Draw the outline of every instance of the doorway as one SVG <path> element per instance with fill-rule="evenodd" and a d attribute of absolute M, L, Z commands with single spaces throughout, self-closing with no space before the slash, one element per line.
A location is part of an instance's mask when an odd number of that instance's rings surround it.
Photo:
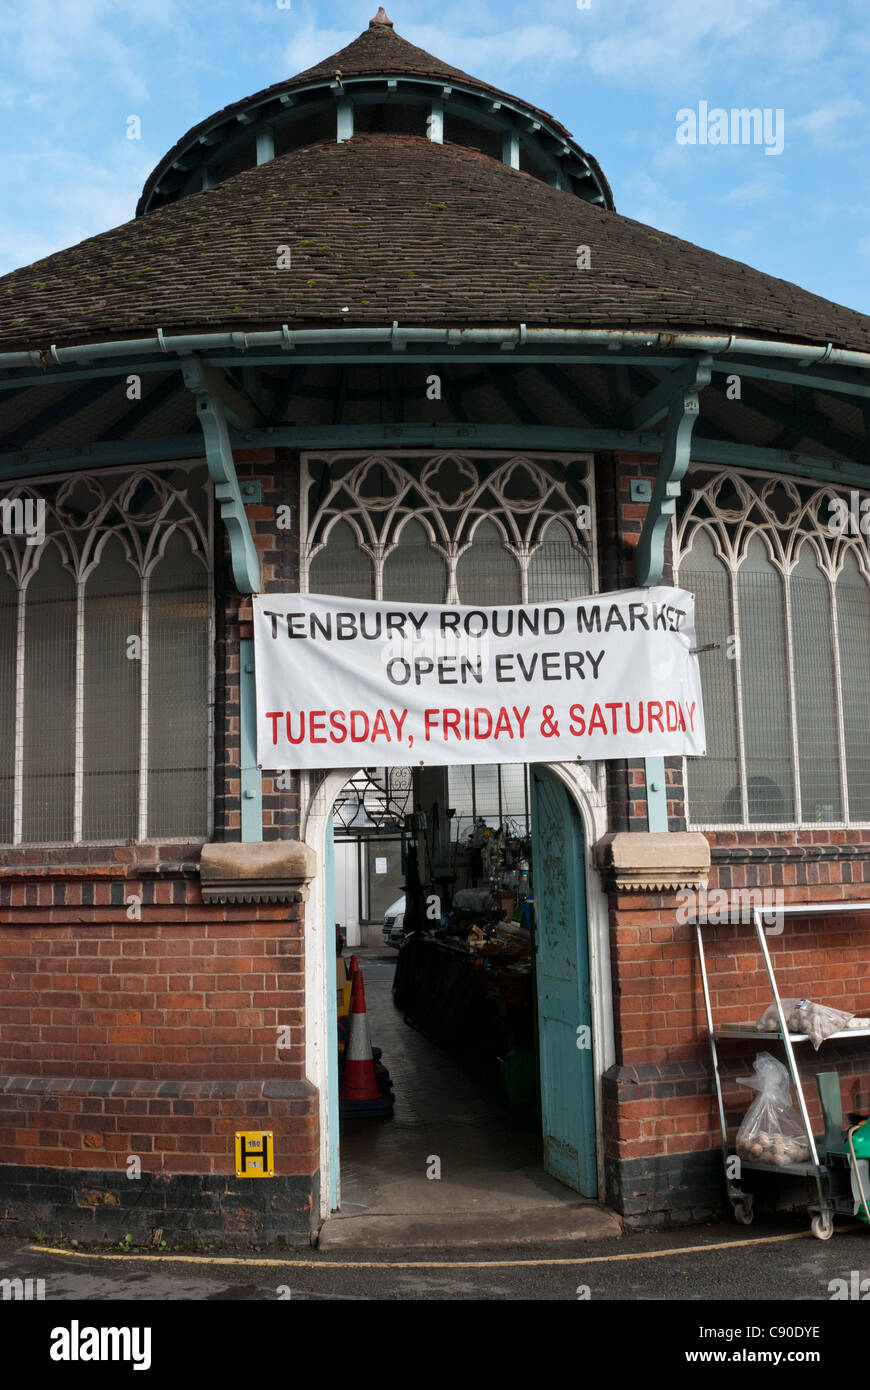
<path fill-rule="evenodd" d="M 528 790 L 532 820 L 533 864 L 537 862 L 536 996 L 541 1087 L 541 1111 L 536 1140 L 542 1172 L 575 1195 L 594 1200 L 602 1189 L 602 1156 L 600 1139 L 601 1077 L 614 1058 L 606 906 L 590 856 L 590 846 L 603 831 L 604 801 L 588 772 L 572 765 L 556 764 L 529 768 Z M 322 1216 L 343 1207 L 339 1176 L 338 1069 L 333 1030 L 317 1025 L 318 997 L 335 1005 L 334 917 L 330 902 L 332 886 L 322 870 L 312 883 L 306 918 L 309 1077 L 321 1090 L 321 1166 Z M 311 799 L 306 820 L 306 838 L 318 854 L 318 866 L 325 864 L 329 813 L 354 771 L 350 769 L 328 773 Z M 517 1129 L 517 1154 L 528 1153 L 528 1136 Z M 446 1070 L 457 1065 L 444 1053 Z M 407 1041 L 394 1032 L 394 1047 Z M 381 967 L 372 966 L 373 978 Z"/>

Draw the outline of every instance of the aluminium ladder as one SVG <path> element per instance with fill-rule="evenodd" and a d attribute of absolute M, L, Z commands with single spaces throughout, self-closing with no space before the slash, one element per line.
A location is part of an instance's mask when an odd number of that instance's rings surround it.
<path fill-rule="evenodd" d="M 808 1207 L 813 1235 L 824 1241 L 832 1236 L 834 1211 L 852 1211 L 851 1202 L 844 1197 L 841 1170 L 846 1160 L 841 1135 L 834 1135 L 837 1127 L 830 1085 L 822 1087 L 823 1076 L 818 1078 L 825 1122 L 822 1162 L 809 1117 L 804 1091 L 794 1050 L 795 1044 L 810 1042 L 806 1034 L 789 1033 L 759 910 L 753 907 L 752 918 L 779 1022 L 779 1029 L 774 1032 L 760 1031 L 751 1024 L 714 1027 L 707 974 L 702 928 L 707 923 L 696 922 L 696 931 L 708 1033 L 711 1051 L 722 1140 L 722 1152 L 727 1192 L 737 1221 L 747 1225 L 753 1220 L 753 1194 L 742 1190 L 737 1179 L 730 1175 L 735 1157 L 729 1151 L 717 1046 L 717 1040 L 740 1038 L 758 1041 L 783 1041 L 789 1073 L 796 1097 L 811 1160 L 782 1166 L 740 1158 L 738 1171 L 755 1170 L 781 1175 L 814 1179 L 818 1201 Z M 862 911 L 870 914 L 870 901 L 794 905 L 780 908 L 781 914 L 807 916 Z M 829 1035 L 828 1041 L 870 1037 L 870 1029 L 845 1029 Z"/>

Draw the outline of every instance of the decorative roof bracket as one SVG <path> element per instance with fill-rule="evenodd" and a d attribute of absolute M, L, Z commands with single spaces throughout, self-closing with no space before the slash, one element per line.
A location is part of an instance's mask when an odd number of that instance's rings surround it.
<path fill-rule="evenodd" d="M 195 396 L 197 415 L 203 432 L 208 469 L 215 486 L 215 495 L 220 504 L 221 516 L 226 526 L 230 541 L 233 576 L 239 592 L 252 594 L 260 591 L 260 563 L 243 503 L 237 478 L 223 402 L 214 390 L 213 369 L 192 355 L 183 364 L 184 383 Z"/>
<path fill-rule="evenodd" d="M 694 354 L 682 365 L 670 372 L 631 407 L 626 417 L 627 428 L 641 431 L 649 429 L 667 415 L 679 389 L 686 387 L 692 389 L 696 380 L 698 357 Z"/>
<path fill-rule="evenodd" d="M 699 393 L 710 382 L 713 362 L 711 354 L 701 354 L 648 394 L 635 408 L 635 418 L 658 419 L 666 407 L 667 419 L 663 444 L 651 498 L 636 552 L 636 572 L 638 586 L 648 586 L 660 583 L 664 562 L 667 533 L 690 459 L 692 431 L 699 414 Z M 669 831 L 666 764 L 663 756 L 644 758 L 648 831 L 656 842 Z M 669 403 L 663 406 L 661 396 L 670 397 Z"/>
<path fill-rule="evenodd" d="M 669 525 L 690 459 L 692 431 L 699 414 L 699 392 L 711 382 L 712 356 L 703 353 L 697 358 L 691 378 L 679 386 L 670 403 L 664 440 L 652 496 L 637 547 L 636 569 L 638 586 L 650 586 L 660 582 L 664 562 L 665 542 Z"/>

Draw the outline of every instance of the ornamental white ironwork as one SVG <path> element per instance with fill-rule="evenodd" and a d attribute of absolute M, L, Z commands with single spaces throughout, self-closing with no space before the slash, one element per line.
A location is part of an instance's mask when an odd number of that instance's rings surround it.
<path fill-rule="evenodd" d="M 181 467 L 170 477 L 143 467 L 132 474 L 65 474 L 19 483 L 4 494 L 4 502 L 28 499 L 45 504 L 45 539 L 59 548 L 63 564 L 78 584 L 84 582 L 97 563 L 110 535 L 117 535 L 123 544 L 128 562 L 141 578 L 149 575 L 161 557 L 172 531 L 179 530 L 188 537 L 192 553 L 210 572 L 211 564 L 210 509 L 207 504 L 207 473 L 198 478 L 195 472 Z M 44 552 L 44 545 L 33 546 L 18 534 L 0 535 L 0 552 L 6 571 L 20 589 L 26 587 Z M 201 493 L 198 507 L 190 498 L 194 491 Z"/>
<path fill-rule="evenodd" d="M 5 590 L 0 606 L 5 661 L 12 660 L 0 679 L 14 714 L 14 733 L 8 740 L 14 767 L 0 766 L 0 781 L 12 804 L 0 808 L 4 843 L 115 843 L 122 839 L 146 840 L 155 821 L 173 821 L 170 802 L 177 797 L 179 826 L 189 814 L 199 827 L 184 838 L 207 838 L 211 830 L 213 660 L 211 485 L 204 465 L 184 463 L 122 472 L 69 473 L 19 481 L 5 492 L 1 504 L 0 569 Z M 85 707 L 87 680 L 97 669 L 103 650 L 99 643 L 118 643 L 117 624 L 133 612 L 127 655 L 135 660 L 137 713 L 124 709 L 125 726 L 138 722 L 134 767 L 86 767 Z M 164 615 L 169 594 L 180 594 L 173 622 L 196 625 L 198 648 L 175 669 L 172 689 L 152 688 L 153 628 L 162 642 L 173 640 L 155 616 L 154 594 Z M 85 783 L 89 776 L 112 786 L 112 777 L 135 779 L 131 805 L 121 790 L 127 834 L 120 827 L 112 839 L 85 834 Z M 69 834 L 25 835 L 25 787 L 35 783 L 28 764 L 36 762 L 45 790 L 39 794 L 48 808 L 57 788 L 72 779 L 71 806 L 46 819 L 69 827 Z M 173 773 L 148 755 L 156 734 L 148 719 L 156 712 L 167 723 L 160 736 L 177 740 L 176 761 L 192 753 L 191 710 L 208 723 L 206 758 L 178 768 L 174 793 L 169 784 Z M 61 612 L 69 614 L 68 666 L 73 696 L 56 708 L 49 672 L 56 657 L 51 650 L 54 627 L 34 646 L 32 623 L 40 632 L 39 606 L 52 624 Z M 33 675 L 36 671 L 44 741 L 65 750 L 63 766 L 50 773 L 41 767 L 26 720 L 33 720 Z M 192 567 L 189 598 L 181 587 L 163 590 L 159 567 L 171 543 L 183 536 L 183 561 L 176 554 L 169 567 Z M 113 596 L 112 579 L 100 590 L 101 564 L 114 537 L 124 550 L 123 600 Z M 68 591 L 35 595 L 34 581 L 56 568 L 52 578 L 66 571 L 70 581 Z M 22 534 L 15 517 L 32 514 L 39 505 L 40 539 Z M 209 655 L 202 669 L 203 621 Z M 110 729 L 113 713 L 109 708 L 99 712 Z M 164 666 L 168 658 L 168 646 L 159 653 Z M 25 706 L 29 678 L 31 691 L 30 707 Z"/>
<path fill-rule="evenodd" d="M 692 470 L 683 489 L 688 499 L 677 522 L 674 546 L 674 570 L 689 551 L 698 528 L 706 529 L 722 562 L 734 573 L 744 560 L 752 538 L 759 535 L 763 539 L 774 567 L 787 576 L 800 558 L 801 547 L 809 541 L 821 571 L 833 581 L 839 576 L 847 551 L 853 552 L 865 576 L 870 580 L 870 556 L 866 534 L 861 534 L 861 494 L 833 486 L 766 473 L 742 474 L 731 469 L 716 469 Z M 870 515 L 865 511 L 865 527 L 870 526 Z M 858 497 L 857 513 L 853 504 Z"/>
<path fill-rule="evenodd" d="M 348 451 L 302 454 L 301 530 L 302 538 L 300 590 L 308 591 L 312 561 L 328 544 L 331 533 L 340 522 L 351 527 L 359 547 L 372 563 L 374 599 L 384 598 L 384 563 L 399 545 L 403 529 L 411 520 L 423 526 L 432 551 L 443 559 L 445 570 L 444 603 L 458 603 L 457 568 L 482 522 L 496 526 L 504 550 L 514 557 L 520 578 L 520 602 L 528 601 L 530 561 L 544 544 L 548 526 L 558 521 L 570 536 L 570 545 L 586 565 L 587 593 L 597 587 L 597 574 L 592 457 L 586 454 L 513 454 L 502 451 L 443 452 L 410 450 L 399 453 Z"/>
<path fill-rule="evenodd" d="M 870 755 L 864 753 L 866 724 L 870 721 L 870 509 L 870 498 L 854 490 L 768 473 L 695 467 L 687 478 L 674 530 L 674 569 L 683 584 L 696 589 L 696 620 L 700 645 L 717 640 L 719 648 L 701 655 L 708 729 L 712 732 L 706 761 L 686 760 L 690 823 L 708 829 L 750 826 L 769 829 L 823 824 L 870 824 Z"/>

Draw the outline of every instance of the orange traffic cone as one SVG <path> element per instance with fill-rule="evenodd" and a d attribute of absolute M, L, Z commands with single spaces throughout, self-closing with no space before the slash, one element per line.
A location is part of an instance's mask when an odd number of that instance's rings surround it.
<path fill-rule="evenodd" d="M 340 1095 L 342 1109 L 387 1110 L 393 1108 L 393 1098 L 391 1094 L 383 1094 L 378 1086 L 368 1024 L 362 971 L 358 967 L 352 975 L 353 987 L 349 1028 Z"/>

